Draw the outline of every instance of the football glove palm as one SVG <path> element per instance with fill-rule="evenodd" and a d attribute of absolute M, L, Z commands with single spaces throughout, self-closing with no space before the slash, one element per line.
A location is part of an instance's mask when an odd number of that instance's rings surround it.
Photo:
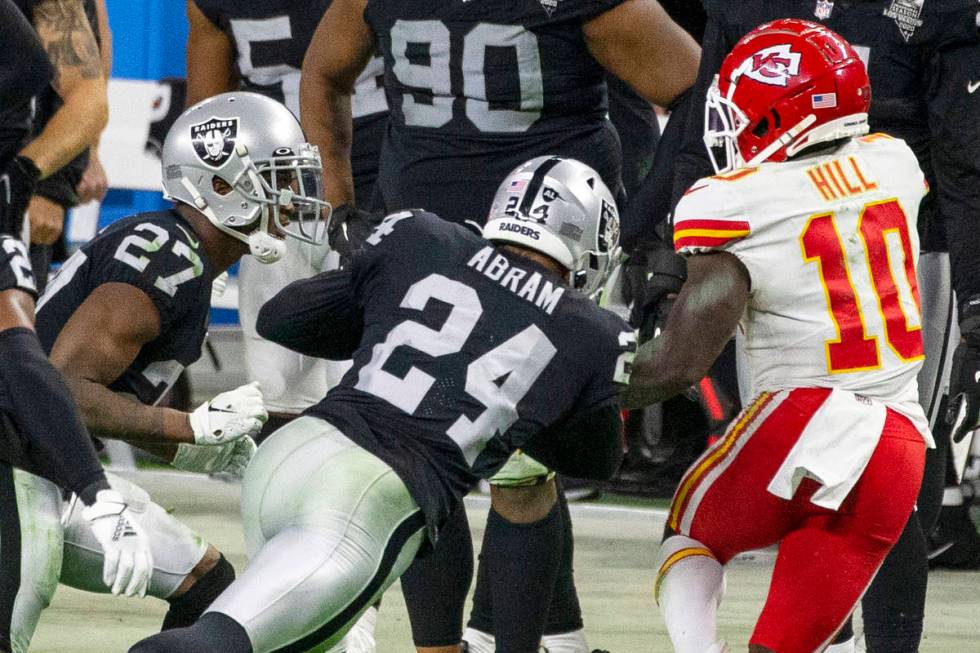
<path fill-rule="evenodd" d="M 190 414 L 190 423 L 194 434 L 195 444 L 209 446 L 222 445 L 246 436 L 256 436 L 269 417 L 264 405 L 262 393 L 257 381 L 220 394 L 203 404 Z"/>
<path fill-rule="evenodd" d="M 148 539 L 130 510 L 128 504 L 118 492 L 110 489 L 99 491 L 93 504 L 84 508 L 82 514 L 89 524 L 94 535 L 102 547 L 104 555 L 103 581 L 114 595 L 145 596 L 153 571 L 152 556 Z"/>

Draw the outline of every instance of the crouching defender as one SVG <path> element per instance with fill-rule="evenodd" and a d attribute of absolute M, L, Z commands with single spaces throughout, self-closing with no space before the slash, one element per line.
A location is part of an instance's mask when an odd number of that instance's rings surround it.
<path fill-rule="evenodd" d="M 282 105 L 256 94 L 228 93 L 188 109 L 175 123 L 165 142 L 162 160 L 165 190 L 177 204 L 172 210 L 136 215 L 113 224 L 68 260 L 37 305 L 37 332 L 53 363 L 62 371 L 88 428 L 97 436 L 124 440 L 161 455 L 181 469 L 204 472 L 227 471 L 240 476 L 256 448 L 251 439 L 267 417 L 260 390 L 251 384 L 219 395 L 190 414 L 156 405 L 184 367 L 199 358 L 207 326 L 212 279 L 249 251 L 262 261 L 276 260 L 284 248 L 278 230 L 311 240 L 324 239 L 328 207 L 318 199 L 319 158 L 304 142 L 299 124 Z M 14 614 L 14 653 L 25 651 L 39 617 L 59 581 L 89 591 L 106 591 L 101 582 L 102 555 L 76 504 L 63 505 L 60 489 L 47 481 L 24 473 L 17 478 L 18 505 L 21 509 L 24 568 L 28 570 Z M 216 549 L 149 499 L 142 489 L 110 474 L 109 483 L 126 501 L 151 539 L 154 565 L 147 593 L 171 603 L 163 625 L 168 628 L 191 624 L 234 578 L 234 570 Z"/>
<path fill-rule="evenodd" d="M 519 167 L 503 182 L 484 233 L 487 239 L 421 210 L 392 214 L 368 237 L 347 268 L 291 284 L 262 309 L 257 327 L 266 337 L 305 354 L 338 359 L 353 357 L 354 367 L 324 400 L 267 440 L 246 472 L 243 489 L 243 516 L 251 564 L 193 627 L 161 633 L 133 646 L 132 653 L 157 651 L 251 653 L 302 651 L 333 643 L 437 535 L 440 526 L 478 478 L 491 476 L 519 449 L 557 470 L 581 477 L 608 478 L 620 460 L 619 392 L 628 375 L 635 342 L 631 329 L 616 316 L 597 307 L 584 292 L 601 284 L 618 243 L 618 218 L 611 195 L 595 171 L 575 161 L 543 156 Z M 557 520 L 559 508 L 552 504 L 545 517 Z"/>

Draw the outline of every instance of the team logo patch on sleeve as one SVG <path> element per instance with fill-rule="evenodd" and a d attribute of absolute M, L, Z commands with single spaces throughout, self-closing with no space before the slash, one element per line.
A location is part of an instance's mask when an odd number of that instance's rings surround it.
<path fill-rule="evenodd" d="M 219 168 L 227 161 L 234 150 L 237 135 L 239 118 L 217 118 L 213 117 L 205 122 L 190 126 L 193 146 L 198 157 L 203 163 L 211 167 Z"/>

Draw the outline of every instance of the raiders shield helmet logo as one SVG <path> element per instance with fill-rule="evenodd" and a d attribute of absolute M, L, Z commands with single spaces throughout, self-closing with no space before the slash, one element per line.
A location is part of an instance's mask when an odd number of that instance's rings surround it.
<path fill-rule="evenodd" d="M 198 158 L 205 164 L 211 167 L 219 168 L 227 161 L 234 150 L 237 135 L 239 118 L 217 118 L 213 117 L 205 122 L 191 126 L 191 139 Z"/>
<path fill-rule="evenodd" d="M 620 228 L 618 214 L 615 207 L 603 199 L 598 229 L 598 239 L 599 251 L 603 253 L 608 253 L 612 247 L 618 242 L 620 232 Z"/>

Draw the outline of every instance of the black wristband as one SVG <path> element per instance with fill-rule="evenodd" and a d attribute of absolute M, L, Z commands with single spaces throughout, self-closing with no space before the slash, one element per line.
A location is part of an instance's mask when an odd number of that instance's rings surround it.
<path fill-rule="evenodd" d="M 78 494 L 79 497 L 86 506 L 92 506 L 96 500 L 99 491 L 112 489 L 104 476 L 100 479 L 88 485 L 82 490 Z"/>
<path fill-rule="evenodd" d="M 19 155 L 11 162 L 2 178 L 4 182 L 0 187 L 0 233 L 19 237 L 22 228 L 24 215 L 30 200 L 41 174 L 35 163 L 24 155 Z"/>

